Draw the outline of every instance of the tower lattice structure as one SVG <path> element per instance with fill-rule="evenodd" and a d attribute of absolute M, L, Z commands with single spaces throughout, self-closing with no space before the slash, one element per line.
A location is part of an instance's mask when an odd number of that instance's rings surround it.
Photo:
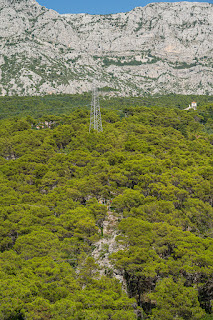
<path fill-rule="evenodd" d="M 93 129 L 99 132 L 101 132 L 103 131 L 102 124 L 100 108 L 98 92 L 97 86 L 93 85 L 92 94 L 92 98 L 90 116 L 90 123 L 89 132 Z"/>

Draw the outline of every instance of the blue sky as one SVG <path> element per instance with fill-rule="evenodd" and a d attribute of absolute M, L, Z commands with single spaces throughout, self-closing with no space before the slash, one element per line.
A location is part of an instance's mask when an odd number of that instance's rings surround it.
<path fill-rule="evenodd" d="M 124 12 L 129 11 L 138 6 L 144 6 L 149 3 L 156 2 L 160 1 L 137 0 L 80 0 L 37 0 L 39 4 L 48 8 L 53 9 L 60 13 L 79 13 L 102 14 L 106 14 L 111 13 Z M 201 0 L 197 2 L 206 2 L 213 3 L 213 0 Z M 171 2 L 177 2 L 175 1 L 168 1 Z M 188 0 L 192 3 L 193 1 Z"/>

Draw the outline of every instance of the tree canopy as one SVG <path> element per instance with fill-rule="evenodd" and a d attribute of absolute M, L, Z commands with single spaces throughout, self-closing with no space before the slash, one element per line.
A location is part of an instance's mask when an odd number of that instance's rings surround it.
<path fill-rule="evenodd" d="M 5 116 L 0 122 L 0 299 L 0 319 L 7 320 L 12 319 L 129 320 L 144 319 L 159 320 L 163 319 L 196 320 L 212 319 L 213 279 L 213 112 L 212 97 L 199 97 L 198 110 L 181 110 L 191 97 L 177 96 L 137 98 L 115 98 L 103 100 L 102 117 L 104 131 L 100 133 L 93 131 L 89 133 L 89 111 L 85 103 L 87 95 L 71 97 L 74 101 L 81 101 L 81 108 L 74 108 L 71 113 L 57 114 L 55 106 L 60 107 L 59 101 L 69 104 L 68 96 L 54 97 L 53 111 L 48 110 L 47 116 L 38 113 L 48 106 L 48 97 L 45 98 L 34 117 L 33 113 L 36 97 L 27 98 L 31 112 L 26 113 L 20 98 L 7 98 L 6 106 L 16 111 L 17 117 Z M 123 249 L 113 253 L 111 259 L 114 267 L 122 273 L 126 282 L 126 291 L 110 273 L 100 277 L 98 266 L 92 255 L 96 242 L 102 237 L 103 224 L 107 214 L 106 201 L 119 219 L 117 240 Z M 5 101 L 1 97 L 0 104 Z"/>

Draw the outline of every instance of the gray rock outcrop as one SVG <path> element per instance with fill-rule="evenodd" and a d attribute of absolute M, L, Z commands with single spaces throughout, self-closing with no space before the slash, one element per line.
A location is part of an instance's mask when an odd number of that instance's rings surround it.
<path fill-rule="evenodd" d="M 123 275 L 120 271 L 115 268 L 110 258 L 112 254 L 124 249 L 124 248 L 116 239 L 119 234 L 117 228 L 118 220 L 118 216 L 114 213 L 112 211 L 108 211 L 107 216 L 103 224 L 103 236 L 98 242 L 94 243 L 95 248 L 92 253 L 92 255 L 96 262 L 99 267 L 99 272 L 100 276 L 107 275 L 112 276 L 121 282 L 124 289 L 126 290 L 126 282 Z"/>
<path fill-rule="evenodd" d="M 54 11 L 41 6 L 34 0 L 0 0 L 0 95 L 30 95 L 54 93 L 79 93 L 90 90 L 94 78 L 105 93 L 121 95 L 135 95 L 147 93 L 213 94 L 213 5 L 208 3 L 189 2 L 165 3 L 158 3 L 150 4 L 143 8 L 139 7 L 129 12 L 109 15 L 67 14 L 61 15 Z"/>

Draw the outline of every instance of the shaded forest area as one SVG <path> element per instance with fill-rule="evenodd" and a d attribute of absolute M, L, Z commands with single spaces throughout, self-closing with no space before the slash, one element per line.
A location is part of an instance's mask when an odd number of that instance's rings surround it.
<path fill-rule="evenodd" d="M 133 320 L 140 319 L 163 320 L 212 320 L 213 280 L 213 97 L 192 97 L 176 96 L 137 98 L 114 98 L 101 100 L 103 125 L 104 131 L 100 133 L 94 132 L 89 133 L 89 111 L 90 95 L 79 96 L 59 96 L 48 102 L 49 97 L 40 98 L 36 97 L 19 98 L 11 97 L 0 97 L 0 104 L 0 213 L 0 319 L 7 320 L 39 319 L 96 320 Z M 111 255 L 111 260 L 116 268 L 125 276 L 127 292 L 123 290 L 122 285 L 108 273 L 100 278 L 98 264 L 92 257 L 95 244 L 101 237 L 102 225 L 107 213 L 107 207 L 99 202 L 100 198 L 112 201 L 112 208 L 121 219 L 118 226 L 120 234 L 117 238 L 123 249 Z M 198 110 L 182 111 L 195 98 L 198 103 Z M 42 128 L 36 129 L 37 124 L 44 124 Z M 45 126 L 45 121 L 53 125 Z M 36 105 L 39 98 L 41 103 Z"/>
<path fill-rule="evenodd" d="M 0 96 L 0 119 L 31 116 L 36 119 L 51 115 L 60 116 L 68 115 L 72 112 L 80 109 L 89 111 L 92 97 L 90 93 L 83 93 L 85 94 L 62 95 L 58 95 L 36 96 L 32 97 L 28 96 L 24 97 L 16 96 Z M 104 95 L 104 87 L 101 92 L 100 99 L 101 107 L 107 110 L 113 110 L 122 117 L 124 116 L 126 108 L 138 106 L 144 106 L 149 107 L 153 106 L 185 109 L 194 100 L 201 106 L 211 104 L 213 103 L 213 96 L 179 95 L 172 94 L 165 96 L 150 96 L 148 95 L 144 97 L 109 97 Z"/>

